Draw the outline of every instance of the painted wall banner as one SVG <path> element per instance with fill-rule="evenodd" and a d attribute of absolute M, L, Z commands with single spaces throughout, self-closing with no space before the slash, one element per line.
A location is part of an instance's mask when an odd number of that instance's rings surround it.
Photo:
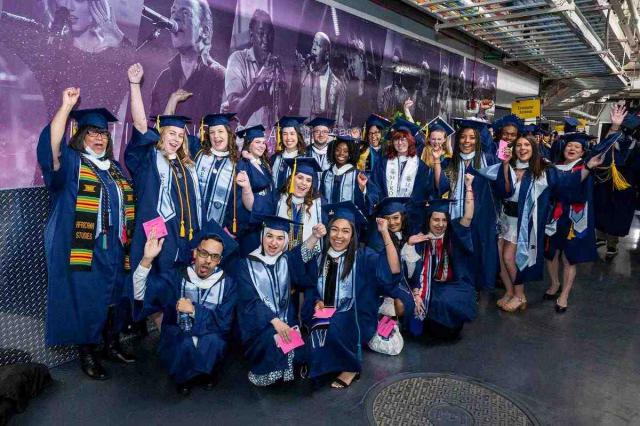
<path fill-rule="evenodd" d="M 115 154 L 120 160 L 131 131 L 126 70 L 133 63 L 140 62 L 146 71 L 142 89 L 147 115 L 162 113 L 172 92 L 182 88 L 194 94 L 179 105 L 175 113 L 192 117 L 194 132 L 202 116 L 221 111 L 236 111 L 241 127 L 262 123 L 268 130 L 281 115 L 322 116 L 336 118 L 338 130 L 353 126 L 360 128 L 370 112 L 390 116 L 401 110 L 405 101 L 411 98 L 413 119 L 424 123 L 438 115 L 448 118 L 464 115 L 466 100 L 472 97 L 495 99 L 497 70 L 488 66 L 405 36 L 314 0 L 1 0 L 0 5 L 0 174 L 0 189 L 36 186 L 42 185 L 41 173 L 36 161 L 36 146 L 39 133 L 59 108 L 62 90 L 73 85 L 81 89 L 80 108 L 107 107 L 121 120 L 112 127 Z"/>
<path fill-rule="evenodd" d="M 527 99 L 514 101 L 512 104 L 512 113 L 523 119 L 535 118 L 541 116 L 541 103 L 539 98 L 534 99 Z"/>

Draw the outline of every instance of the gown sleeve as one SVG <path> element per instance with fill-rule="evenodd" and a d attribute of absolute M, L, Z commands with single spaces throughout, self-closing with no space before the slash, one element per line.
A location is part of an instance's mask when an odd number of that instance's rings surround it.
<path fill-rule="evenodd" d="M 124 160 L 125 158 L 125 165 L 136 182 L 139 182 L 142 175 L 145 171 L 151 150 L 157 144 L 157 134 L 153 132 L 155 131 L 150 129 L 144 134 L 140 132 L 134 127 L 133 128 L 131 138 L 125 149 Z"/>
<path fill-rule="evenodd" d="M 496 144 L 495 144 L 487 127 L 483 127 L 480 133 L 480 138 L 481 146 L 483 153 L 488 154 L 495 155 L 497 148 Z"/>
<path fill-rule="evenodd" d="M 195 336 L 205 335 L 214 332 L 223 336 L 227 336 L 231 330 L 234 317 L 233 313 L 236 305 L 237 293 L 235 281 L 230 276 L 225 276 L 225 287 L 222 302 L 214 309 L 210 309 L 201 304 L 195 304 L 195 320 L 192 329 L 192 334 Z"/>
<path fill-rule="evenodd" d="M 453 238 L 452 242 L 459 249 L 465 253 L 469 254 L 473 254 L 473 244 L 471 227 L 464 226 L 460 222 L 460 218 L 451 222 L 451 230 Z"/>
<path fill-rule="evenodd" d="M 497 174 L 496 180 L 491 182 L 492 187 L 497 198 L 502 199 L 506 199 L 512 196 L 514 189 L 513 182 L 511 176 L 511 172 L 507 173 L 508 177 L 508 181 L 510 185 L 510 191 L 507 191 L 506 186 L 507 182 L 505 178 L 503 169 L 504 168 L 500 167 Z"/>
<path fill-rule="evenodd" d="M 251 280 L 245 258 L 242 261 L 238 263 L 239 269 L 236 277 L 238 292 L 237 310 L 241 339 L 245 342 L 249 341 L 267 327 L 272 327 L 270 321 L 277 317 L 264 303 L 260 298 Z"/>
<path fill-rule="evenodd" d="M 60 145 L 60 156 L 59 160 L 60 166 L 58 170 L 54 170 L 53 165 L 53 154 L 51 146 L 51 132 L 50 125 L 47 125 L 42 131 L 40 135 L 37 147 L 37 159 L 42 171 L 45 184 L 48 189 L 55 192 L 63 188 L 66 181 L 67 175 L 75 164 L 77 164 L 77 154 L 72 149 L 68 147 L 64 135 Z"/>
<path fill-rule="evenodd" d="M 201 143 L 198 137 L 189 134 L 188 138 L 188 142 L 189 142 L 188 146 L 190 157 L 195 160 L 195 158 L 196 154 L 200 151 L 201 147 Z"/>

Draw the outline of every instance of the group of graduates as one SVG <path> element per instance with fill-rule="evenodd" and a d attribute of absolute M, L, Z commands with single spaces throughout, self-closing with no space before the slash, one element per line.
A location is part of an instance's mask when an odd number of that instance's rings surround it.
<path fill-rule="evenodd" d="M 577 264 L 595 260 L 598 196 L 620 208 L 622 172 L 615 165 L 627 164 L 634 129 L 623 123 L 624 111 L 616 109 L 611 135 L 594 147 L 585 133 L 567 132 L 550 146 L 525 134 L 522 121 L 511 115 L 492 124 L 479 118 L 455 120 L 456 129 L 438 117 L 422 129 L 407 116 L 390 120 L 371 114 L 358 138 L 332 134 L 333 120 L 320 117 L 308 121 L 312 139 L 307 145 L 301 132 L 306 117 L 283 117 L 273 126 L 277 136 L 276 151 L 270 159 L 262 125 L 232 131 L 234 113 L 214 113 L 201 118 L 199 137 L 188 135 L 189 118 L 171 114 L 177 102 L 173 96 L 164 115 L 152 118 L 150 127 L 140 91 L 144 72 L 139 63 L 128 69 L 133 131 L 124 153 L 126 171 L 113 157 L 113 143 L 107 127 L 116 118 L 105 109 L 73 110 L 81 94 L 77 88 L 65 89 L 59 110 L 41 135 L 36 153 L 53 203 L 45 233 L 48 279 L 47 344 L 79 346 L 81 368 L 91 379 L 107 379 L 101 358 L 128 364 L 136 359 L 121 348 L 119 336 L 126 322 L 151 318 L 160 329 L 159 356 L 183 395 L 198 381 L 211 389 L 230 342 L 239 342 L 250 365 L 249 381 L 258 387 L 294 379 L 296 373 L 320 381 L 328 377 L 332 388 L 345 388 L 360 377 L 363 347 L 394 356 L 402 351 L 402 334 L 457 338 L 464 324 L 475 319 L 478 291 L 493 289 L 499 277 L 507 292 L 496 303 L 506 312 L 526 309 L 525 283 L 541 280 L 545 256 L 548 261 L 552 284 L 544 297 L 556 300 L 556 311 L 565 311 Z M 600 220 L 607 235 L 621 235 L 621 224 L 606 205 L 608 218 Z M 69 143 L 64 138 L 70 116 L 73 126 Z M 557 274 L 560 261 L 564 267 L 562 286 Z"/>

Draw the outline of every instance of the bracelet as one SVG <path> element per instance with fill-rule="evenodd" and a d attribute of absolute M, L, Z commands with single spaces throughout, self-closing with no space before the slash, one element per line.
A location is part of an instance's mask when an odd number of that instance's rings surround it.
<path fill-rule="evenodd" d="M 140 85 L 142 83 L 139 82 L 137 83 L 129 81 L 130 84 L 136 85 Z"/>
<path fill-rule="evenodd" d="M 587 171 L 591 172 L 589 171 L 592 171 L 592 168 L 589 167 L 587 163 L 585 163 L 584 167 Z"/>
<path fill-rule="evenodd" d="M 384 246 L 386 247 L 394 244 L 390 242 L 391 243 L 385 243 Z"/>

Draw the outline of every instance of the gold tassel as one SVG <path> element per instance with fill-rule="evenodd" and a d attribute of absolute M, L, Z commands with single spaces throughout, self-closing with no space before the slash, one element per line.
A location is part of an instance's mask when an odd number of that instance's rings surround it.
<path fill-rule="evenodd" d="M 281 136 L 281 130 L 279 122 L 276 125 L 276 152 L 279 152 L 283 150 Z"/>
<path fill-rule="evenodd" d="M 156 116 L 156 129 L 159 133 L 160 131 L 160 116 Z"/>
<path fill-rule="evenodd" d="M 361 139 L 366 142 L 367 142 L 366 137 L 366 123 L 363 125 Z"/>
<path fill-rule="evenodd" d="M 569 234 L 568 232 L 567 240 L 573 240 L 575 238 L 575 234 L 573 224 L 573 222 L 570 227 Z"/>
<path fill-rule="evenodd" d="M 190 228 L 189 233 L 189 240 L 190 242 L 193 238 L 193 228 Z"/>
<path fill-rule="evenodd" d="M 204 132 L 204 118 L 202 118 L 201 121 L 199 130 L 200 136 L 200 141 L 203 142 L 205 137 Z"/>
<path fill-rule="evenodd" d="M 365 170 L 366 164 L 367 159 L 370 153 L 371 148 L 367 148 L 359 157 L 357 164 L 357 169 L 360 170 Z"/>
<path fill-rule="evenodd" d="M 294 161 L 294 165 L 292 173 L 290 177 L 289 193 L 293 194 L 294 192 L 294 187 L 295 175 L 297 171 L 297 157 Z"/>
<path fill-rule="evenodd" d="M 612 152 L 612 159 L 610 171 L 613 185 L 614 189 L 619 191 L 629 189 L 631 186 L 617 168 L 615 162 L 615 152 Z"/>
<path fill-rule="evenodd" d="M 449 199 L 450 193 L 449 191 L 445 192 L 441 197 L 443 199 Z"/>
<path fill-rule="evenodd" d="M 71 125 L 71 135 L 72 137 L 75 136 L 78 130 L 78 123 L 75 121 L 73 121 Z"/>
<path fill-rule="evenodd" d="M 181 238 L 185 237 L 186 233 L 184 222 L 184 220 L 181 220 L 180 231 L 180 236 Z"/>

